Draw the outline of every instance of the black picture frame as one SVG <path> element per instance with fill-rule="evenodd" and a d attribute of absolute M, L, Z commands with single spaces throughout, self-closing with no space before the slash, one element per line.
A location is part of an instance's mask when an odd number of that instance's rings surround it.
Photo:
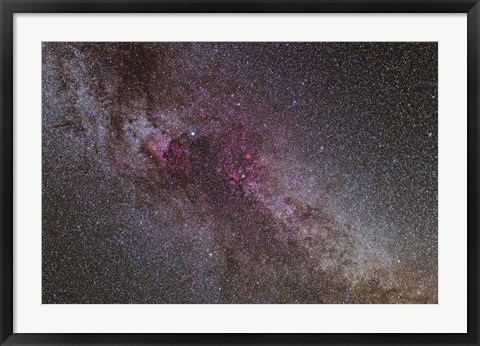
<path fill-rule="evenodd" d="M 479 177 L 478 166 L 480 83 L 479 55 L 480 47 L 480 5 L 478 0 L 271 0 L 199 0 L 121 0 L 77 1 L 55 0 L 24 1 L 0 0 L 1 18 L 1 151 L 0 163 L 1 185 L 1 217 L 2 229 L 0 233 L 1 253 L 1 307 L 0 341 L 2 345 L 83 345 L 87 344 L 104 345 L 110 344 L 123 345 L 216 344 L 396 344 L 425 344 L 478 345 L 479 313 L 479 268 L 478 205 Z M 447 333 L 443 334 L 314 334 L 106 334 L 26 334 L 13 332 L 13 230 L 13 182 L 14 178 L 13 163 L 13 35 L 13 17 L 15 13 L 230 13 L 450 13 L 468 13 L 468 80 L 468 281 L 468 332 L 464 334 Z"/>

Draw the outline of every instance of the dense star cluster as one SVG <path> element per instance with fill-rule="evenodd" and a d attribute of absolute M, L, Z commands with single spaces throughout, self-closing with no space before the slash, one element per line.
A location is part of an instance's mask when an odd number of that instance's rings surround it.
<path fill-rule="evenodd" d="M 43 239 L 43 304 L 166 303 L 422 303 L 437 303 L 437 43 L 70 43 L 42 43 L 43 100 Z"/>

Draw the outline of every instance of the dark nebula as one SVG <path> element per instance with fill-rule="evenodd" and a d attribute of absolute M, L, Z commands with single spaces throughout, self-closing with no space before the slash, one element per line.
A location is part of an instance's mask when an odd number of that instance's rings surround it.
<path fill-rule="evenodd" d="M 437 43 L 63 43 L 43 43 L 43 123 L 43 304 L 273 303 L 422 303 L 437 303 Z"/>

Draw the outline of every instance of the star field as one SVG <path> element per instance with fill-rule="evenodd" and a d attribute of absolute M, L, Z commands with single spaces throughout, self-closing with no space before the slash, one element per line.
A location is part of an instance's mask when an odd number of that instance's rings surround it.
<path fill-rule="evenodd" d="M 438 183 L 437 92 L 437 43 L 421 43 L 80 43 L 46 42 L 42 48 L 42 145 L 43 161 L 42 300 L 44 304 L 105 304 L 218 303 L 437 304 L 437 187 Z"/>

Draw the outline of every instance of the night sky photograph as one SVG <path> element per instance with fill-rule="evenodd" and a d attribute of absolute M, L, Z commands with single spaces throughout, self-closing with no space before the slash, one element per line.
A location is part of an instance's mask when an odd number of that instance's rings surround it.
<path fill-rule="evenodd" d="M 438 304 L 438 46 L 437 42 L 43 42 L 42 51 L 42 304 Z"/>

